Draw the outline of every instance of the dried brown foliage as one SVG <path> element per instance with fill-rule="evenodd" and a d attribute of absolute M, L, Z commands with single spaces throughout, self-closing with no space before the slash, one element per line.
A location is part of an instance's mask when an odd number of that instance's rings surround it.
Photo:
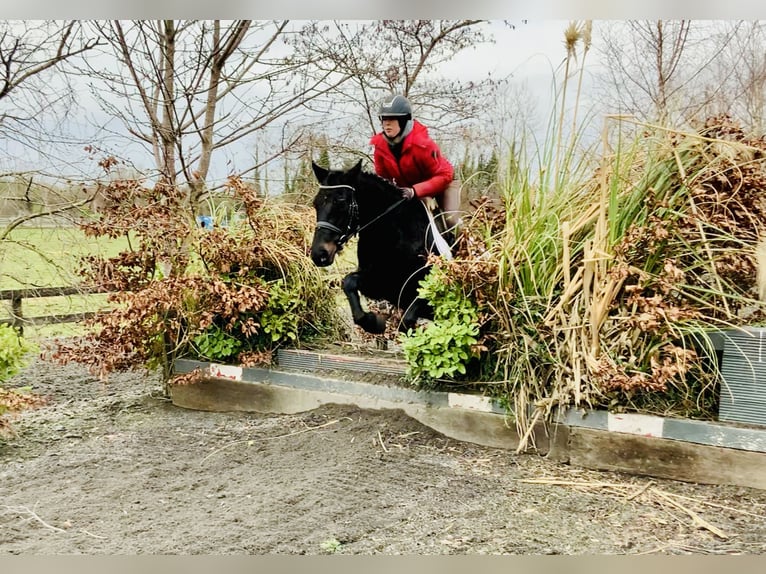
<path fill-rule="evenodd" d="M 270 363 L 273 349 L 282 344 L 299 344 L 303 340 L 337 330 L 333 298 L 318 271 L 306 256 L 313 215 L 307 209 L 267 201 L 239 178 L 231 178 L 225 198 L 230 211 L 245 215 L 241 222 L 211 229 L 197 227 L 192 213 L 184 203 L 184 194 L 162 183 L 148 189 L 136 181 L 113 180 L 103 191 L 105 202 L 98 219 L 83 224 L 87 234 L 112 237 L 127 235 L 132 247 L 112 258 L 89 257 L 82 270 L 85 283 L 114 291 L 108 297 L 110 306 L 87 323 L 88 335 L 78 340 L 60 341 L 52 356 L 63 363 L 74 361 L 88 365 L 91 371 L 105 378 L 111 371 L 161 366 L 166 381 L 170 376 L 174 359 L 181 357 L 238 360 L 249 365 Z M 209 351 L 217 356 L 197 356 L 201 349 L 195 342 L 203 334 Z M 275 285 L 279 285 L 279 300 L 272 301 Z M 106 169 L 114 163 L 107 160 Z"/>
<path fill-rule="evenodd" d="M 568 238 L 567 270 L 564 263 L 535 267 L 535 249 L 553 258 L 562 256 L 563 247 L 552 248 L 556 233 L 543 225 L 533 235 L 509 233 L 517 216 L 488 199 L 476 201 L 456 262 L 438 262 L 446 269 L 448 279 L 460 282 L 483 313 L 482 341 L 491 352 L 482 354 L 488 381 L 505 371 L 510 394 L 530 392 L 525 404 L 587 404 L 613 408 L 709 417 L 714 411 L 716 396 L 710 350 L 700 346 L 700 332 L 764 320 L 763 305 L 757 304 L 755 247 L 764 235 L 766 215 L 766 138 L 750 139 L 726 116 L 710 119 L 697 134 L 647 130 L 642 153 L 631 157 L 633 164 L 595 174 L 570 198 L 580 206 L 576 235 L 560 228 L 559 235 Z M 608 210 L 599 200 L 604 180 L 614 185 L 615 193 Z M 599 213 L 605 213 L 604 230 L 620 230 L 615 243 L 607 232 L 596 234 Z M 561 275 L 550 290 L 539 273 L 550 270 Z M 572 214 L 559 214 L 560 221 L 574 222 Z M 487 392 L 496 393 L 500 386 L 487 386 Z M 505 370 L 495 367 L 505 360 Z M 543 220 L 530 218 L 533 225 Z"/>
<path fill-rule="evenodd" d="M 183 346 L 191 334 L 207 329 L 217 320 L 226 331 L 234 331 L 246 338 L 257 334 L 260 328 L 253 315 L 263 309 L 268 299 L 268 292 L 263 285 L 240 285 L 200 276 L 187 276 L 149 281 L 144 288 L 136 291 L 123 291 L 111 294 L 109 300 L 117 306 L 86 322 L 92 333 L 84 339 L 71 342 L 60 342 L 52 358 L 66 362 L 72 360 L 88 365 L 92 371 L 103 377 L 114 371 L 122 371 L 151 363 L 162 355 L 164 351 L 173 352 Z"/>
<path fill-rule="evenodd" d="M 7 412 L 18 412 L 25 409 L 37 407 L 44 405 L 48 400 L 44 397 L 29 393 L 23 393 L 13 389 L 5 389 L 0 386 L 0 410 Z"/>
<path fill-rule="evenodd" d="M 11 424 L 10 416 L 24 410 L 38 407 L 47 404 L 47 398 L 42 396 L 30 393 L 22 392 L 16 389 L 5 389 L 0 386 L 0 436 L 13 434 L 13 429 Z"/>
<path fill-rule="evenodd" d="M 204 378 L 204 374 L 200 368 L 196 368 L 191 371 L 187 373 L 179 374 L 174 375 L 172 379 L 172 384 L 174 385 L 181 386 L 195 384 L 203 380 Z"/>

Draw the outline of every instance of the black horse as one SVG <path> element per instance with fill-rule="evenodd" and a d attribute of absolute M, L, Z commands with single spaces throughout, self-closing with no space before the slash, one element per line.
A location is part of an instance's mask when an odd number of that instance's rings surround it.
<path fill-rule="evenodd" d="M 360 161 L 350 170 L 327 170 L 312 162 L 313 171 L 320 185 L 313 203 L 318 218 L 311 249 L 311 258 L 316 266 L 332 265 L 335 256 L 353 235 L 358 235 L 357 255 L 358 269 L 343 278 L 342 288 L 349 301 L 354 322 L 366 331 L 372 333 L 384 333 L 387 320 L 381 315 L 363 310 L 359 293 L 373 300 L 385 300 L 405 311 L 399 328 L 404 331 L 415 326 L 418 318 L 433 319 L 433 311 L 429 303 L 418 296 L 419 283 L 431 269 L 426 260 L 429 253 L 436 252 L 427 212 L 419 200 L 402 200 L 401 190 L 388 180 L 362 170 Z"/>

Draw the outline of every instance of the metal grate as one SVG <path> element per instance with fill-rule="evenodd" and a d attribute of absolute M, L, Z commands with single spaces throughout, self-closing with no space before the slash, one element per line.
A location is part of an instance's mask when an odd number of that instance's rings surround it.
<path fill-rule="evenodd" d="M 402 360 L 356 357 L 345 355 L 321 353 L 310 351 L 279 349 L 277 359 L 280 367 L 311 371 L 319 369 L 361 372 L 371 372 L 392 375 L 402 375 L 406 373 L 406 365 Z"/>
<path fill-rule="evenodd" d="M 766 328 L 748 328 L 743 330 L 729 330 L 726 335 L 721 371 L 723 377 L 719 413 L 719 420 L 766 425 Z"/>

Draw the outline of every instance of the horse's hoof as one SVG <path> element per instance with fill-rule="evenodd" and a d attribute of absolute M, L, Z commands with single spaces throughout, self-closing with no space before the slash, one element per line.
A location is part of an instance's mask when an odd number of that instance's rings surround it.
<path fill-rule="evenodd" d="M 398 326 L 398 328 L 399 332 L 403 333 L 407 333 L 410 329 L 414 329 L 416 327 L 416 323 L 411 323 L 405 324 L 404 322 L 400 322 Z"/>
<path fill-rule="evenodd" d="M 368 312 L 356 323 L 365 331 L 372 334 L 381 334 L 385 332 L 386 328 L 386 319 L 380 315 L 370 312 Z"/>

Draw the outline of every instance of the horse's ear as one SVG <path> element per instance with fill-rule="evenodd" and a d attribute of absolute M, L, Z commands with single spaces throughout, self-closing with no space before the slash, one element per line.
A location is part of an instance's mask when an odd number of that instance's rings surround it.
<path fill-rule="evenodd" d="M 352 175 L 352 178 L 356 179 L 361 171 L 362 164 L 362 160 L 360 159 L 348 172 L 351 177 Z"/>
<path fill-rule="evenodd" d="M 316 178 L 320 183 L 326 180 L 327 176 L 328 176 L 329 172 L 328 170 L 321 167 L 312 160 L 312 168 Z"/>

